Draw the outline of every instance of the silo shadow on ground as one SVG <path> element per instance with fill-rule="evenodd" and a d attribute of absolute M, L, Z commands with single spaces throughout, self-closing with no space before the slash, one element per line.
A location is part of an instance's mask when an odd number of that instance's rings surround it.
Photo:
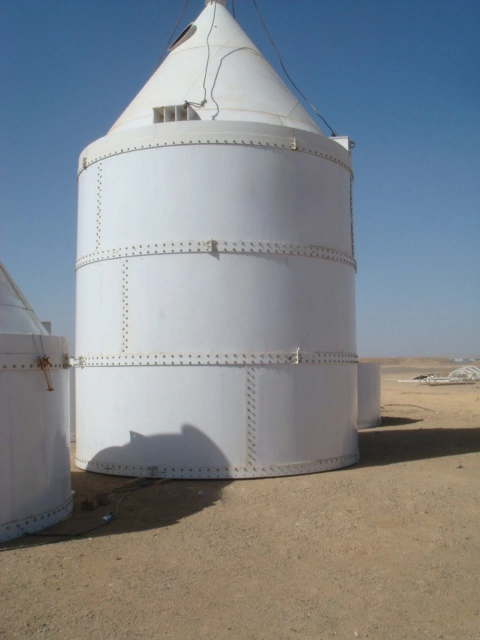
<path fill-rule="evenodd" d="M 183 519 L 214 505 L 220 500 L 223 487 L 229 483 L 230 479 L 216 479 L 216 468 L 226 469 L 230 467 L 229 461 L 215 443 L 199 429 L 186 423 L 179 432 L 146 436 L 130 430 L 130 440 L 125 446 L 108 448 L 98 452 L 88 467 L 95 470 L 97 461 L 126 466 L 133 465 L 154 470 L 152 474 L 160 477 L 142 477 L 137 479 L 130 477 L 77 471 L 72 474 L 72 487 L 77 494 L 73 513 L 86 520 L 85 512 L 82 508 L 82 502 L 94 499 L 104 493 L 112 502 L 89 513 L 88 519 L 99 521 L 106 513 L 114 513 L 112 521 L 96 530 L 91 535 L 107 535 L 152 529 L 174 525 Z M 211 470 L 211 477 L 207 479 L 194 479 L 199 466 Z M 175 475 L 185 473 L 186 479 L 170 479 L 171 474 L 170 468 L 177 466 Z M 162 477 L 166 467 L 166 478 Z"/>
<path fill-rule="evenodd" d="M 403 417 L 384 416 L 382 419 L 381 427 L 396 427 L 401 426 L 418 423 L 418 422 L 422 422 L 422 419 L 415 419 Z"/>
<path fill-rule="evenodd" d="M 384 417 L 382 426 L 374 429 L 359 431 L 360 467 L 378 466 L 418 460 L 452 456 L 480 452 L 480 427 L 462 428 L 430 428 L 414 427 L 398 428 L 423 421 L 404 418 Z M 390 429 L 383 429 L 390 426 L 395 428 Z"/>
<path fill-rule="evenodd" d="M 232 481 L 228 479 L 183 480 L 141 479 L 83 471 L 72 465 L 72 488 L 75 492 L 74 509 L 70 518 L 43 531 L 37 536 L 25 536 L 1 545 L 0 550 L 22 546 L 33 546 L 77 539 L 92 538 L 152 530 L 175 525 L 184 519 L 201 513 L 204 509 L 221 507 L 222 489 Z M 424 428 L 412 425 L 417 421 L 401 417 L 387 417 L 385 426 L 359 432 L 360 464 L 334 471 L 337 473 L 348 473 L 354 469 L 379 466 L 480 452 L 480 426 L 468 428 Z M 93 501 L 99 497 L 109 500 L 109 504 L 96 506 L 93 510 L 84 510 L 81 503 L 85 500 Z M 167 443 L 172 435 L 152 436 L 152 446 Z M 104 516 L 111 513 L 116 514 L 108 523 L 102 524 Z M 136 435 L 125 448 L 138 445 L 139 441 Z M 142 437 L 142 446 L 146 446 L 150 438 Z M 214 447 L 211 452 L 218 454 Z"/>
<path fill-rule="evenodd" d="M 110 475 L 81 470 L 75 466 L 75 446 L 72 442 L 72 489 L 75 493 L 73 512 L 68 519 L 42 531 L 40 535 L 22 537 L 12 541 L 15 545 L 33 545 L 75 539 L 90 538 L 150 530 L 175 525 L 185 518 L 191 516 L 217 504 L 221 499 L 222 489 L 230 483 L 230 479 L 174 479 Z M 227 468 L 231 464 L 214 443 L 198 429 L 189 425 L 184 425 L 180 433 L 144 436 L 131 431 L 130 442 L 122 447 L 112 447 L 98 452 L 94 459 L 115 461 L 119 464 L 132 463 L 141 464 L 142 458 L 147 466 L 154 466 L 155 457 L 160 451 L 165 461 L 165 451 L 178 456 L 182 450 L 188 455 L 195 451 L 204 462 L 213 466 Z"/>

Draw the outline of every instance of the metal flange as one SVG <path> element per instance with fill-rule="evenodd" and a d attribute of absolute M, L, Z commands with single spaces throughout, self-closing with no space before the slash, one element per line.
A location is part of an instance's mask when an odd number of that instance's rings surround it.
<path fill-rule="evenodd" d="M 260 254 L 301 256 L 335 261 L 349 265 L 356 270 L 357 266 L 354 258 L 347 253 L 330 248 L 313 245 L 306 245 L 276 241 L 219 240 L 202 240 L 167 241 L 155 243 L 131 245 L 131 246 L 95 251 L 80 257 L 76 262 L 75 268 L 78 269 L 86 265 L 102 261 L 130 257 L 191 253 L 229 253 L 246 254 L 251 253 Z"/>
<path fill-rule="evenodd" d="M 241 366 L 262 365 L 334 364 L 358 364 L 358 358 L 357 354 L 339 353 L 306 353 L 298 351 L 293 352 L 245 353 L 240 352 L 230 353 L 221 352 L 205 353 L 194 352 L 170 353 L 122 354 L 80 355 L 75 358 L 74 367 L 113 367 L 146 366 L 214 366 L 237 365 Z"/>

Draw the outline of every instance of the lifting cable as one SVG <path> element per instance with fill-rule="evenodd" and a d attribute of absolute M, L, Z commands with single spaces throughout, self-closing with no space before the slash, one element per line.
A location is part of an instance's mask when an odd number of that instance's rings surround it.
<path fill-rule="evenodd" d="M 185 1 L 179 16 L 176 22 L 173 30 L 169 38 L 164 47 L 156 65 L 150 77 L 153 75 L 160 65 L 166 52 L 168 49 L 173 39 L 179 24 L 188 5 L 190 0 L 185 0 Z"/>
<path fill-rule="evenodd" d="M 326 120 L 318 111 L 314 105 L 310 102 L 304 94 L 294 82 L 291 77 L 286 68 L 284 64 L 281 56 L 269 32 L 258 8 L 256 0 L 252 0 L 253 4 L 258 15 L 260 21 L 271 44 L 275 51 L 284 72 L 291 84 L 298 93 L 305 101 L 319 118 L 323 121 L 330 131 L 333 137 L 337 137 L 335 132 Z"/>
<path fill-rule="evenodd" d="M 195 107 L 200 108 L 204 107 L 207 102 L 207 94 L 206 83 L 209 63 L 210 61 L 210 48 L 209 39 L 213 29 L 215 23 L 216 13 L 216 8 L 217 4 L 215 1 L 212 22 L 206 39 L 207 51 L 207 57 L 204 76 L 203 82 L 203 86 L 204 94 L 202 102 L 198 103 L 189 101 L 185 101 L 186 106 L 190 105 Z"/>

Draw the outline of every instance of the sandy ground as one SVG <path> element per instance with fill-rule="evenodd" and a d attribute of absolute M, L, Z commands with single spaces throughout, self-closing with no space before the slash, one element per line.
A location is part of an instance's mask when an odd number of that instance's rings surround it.
<path fill-rule="evenodd" d="M 396 360 L 382 364 L 383 427 L 360 432 L 361 464 L 346 469 L 311 476 L 226 482 L 212 481 L 185 481 L 157 482 L 126 495 L 119 507 L 117 519 L 86 536 L 72 539 L 23 537 L 0 547 L 0 638 L 60 640 L 167 639 L 193 640 L 367 638 L 378 640 L 423 639 L 480 640 L 480 384 L 470 386 L 434 387 L 397 383 L 397 379 L 434 371 L 450 371 L 455 367 L 446 361 Z M 78 531 L 96 525 L 112 505 L 89 512 L 80 510 L 80 500 L 122 485 L 130 480 L 81 472 L 72 465 L 75 504 L 74 515 L 48 532 Z"/>

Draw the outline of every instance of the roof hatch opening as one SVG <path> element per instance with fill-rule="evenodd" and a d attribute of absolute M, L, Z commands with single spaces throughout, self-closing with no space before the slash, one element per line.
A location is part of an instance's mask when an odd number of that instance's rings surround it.
<path fill-rule="evenodd" d="M 178 46 L 183 43 L 195 34 L 197 28 L 195 24 L 191 23 L 191 24 L 187 26 L 169 48 L 169 51 L 171 51 Z"/>

